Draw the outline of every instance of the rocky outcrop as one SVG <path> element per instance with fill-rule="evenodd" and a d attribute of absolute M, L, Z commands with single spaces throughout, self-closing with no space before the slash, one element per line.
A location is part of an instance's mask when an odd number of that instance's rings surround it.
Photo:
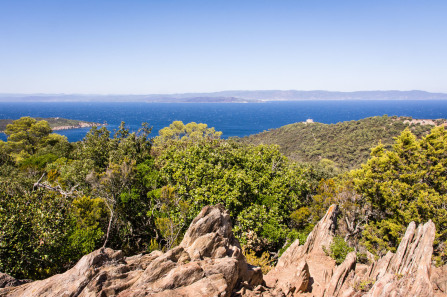
<path fill-rule="evenodd" d="M 57 275 L 41 281 L 37 281 L 16 287 L 0 290 L 0 296 L 73 296 L 78 296 L 90 282 L 98 275 L 101 270 L 108 269 L 112 266 L 122 263 L 123 257 L 121 252 L 116 252 L 110 249 L 106 249 L 104 250 L 97 250 L 83 257 L 73 268 L 62 274 Z"/>
<path fill-rule="evenodd" d="M 108 249 L 97 250 L 83 257 L 73 268 L 62 274 L 40 281 L 24 284 L 7 275 L 0 274 L 0 296 L 78 296 L 82 297 L 99 296 L 117 296 L 122 297 L 141 296 L 247 296 L 282 297 L 286 296 L 343 297 L 427 296 L 446 297 L 447 266 L 436 268 L 431 266 L 432 247 L 435 234 L 435 225 L 430 221 L 416 228 L 416 223 L 410 223 L 395 254 L 390 252 L 369 266 L 364 264 L 358 264 L 355 251 L 348 254 L 343 263 L 337 266 L 334 260 L 325 254 L 325 249 L 331 245 L 336 227 L 337 205 L 332 205 L 322 219 L 315 227 L 302 246 L 297 239 L 281 256 L 276 267 L 263 277 L 260 269 L 247 264 L 238 241 L 233 235 L 229 216 L 220 205 L 205 207 L 193 221 L 180 245 L 164 253 L 160 251 L 125 258 L 121 252 Z"/>
<path fill-rule="evenodd" d="M 118 296 L 146 296 L 150 293 L 162 296 L 181 296 L 181 294 L 188 296 L 230 296 L 234 288 L 243 281 L 253 285 L 262 284 L 262 273 L 260 269 L 247 265 L 239 244 L 233 235 L 229 216 L 220 205 L 216 207 L 205 207 L 193 221 L 180 245 L 167 253 L 158 257 L 149 265 L 134 284 L 122 292 Z M 195 283 L 200 281 L 201 286 Z"/>
<path fill-rule="evenodd" d="M 300 245 L 299 240 L 296 240 L 284 253 L 280 258 L 276 267 L 267 274 L 264 279 L 268 287 L 278 289 L 287 296 L 294 296 L 300 293 L 312 291 L 312 293 L 322 295 L 324 291 L 326 284 L 330 282 L 336 262 L 325 254 L 323 247 L 328 248 L 332 241 L 336 227 L 338 209 L 336 205 L 332 205 L 324 216 L 309 235 L 304 245 Z"/>
<path fill-rule="evenodd" d="M 194 220 L 185 235 L 180 245 L 165 253 L 157 251 L 144 255 L 139 255 L 127 258 L 123 256 L 121 252 L 108 249 L 97 250 L 83 257 L 73 268 L 62 274 L 56 275 L 47 279 L 15 287 L 0 289 L 0 296 L 119 296 L 123 297 L 130 296 L 231 296 L 234 289 L 242 283 L 252 286 L 260 285 L 263 281 L 260 268 L 251 266 L 246 263 L 239 244 L 233 235 L 229 216 L 221 206 L 209 207 L 204 208 Z"/>
<path fill-rule="evenodd" d="M 374 285 L 366 295 L 371 297 L 386 296 L 434 296 L 434 291 L 430 280 L 431 260 L 433 249 L 433 243 L 435 236 L 435 225 L 430 221 L 425 224 L 419 226 L 416 230 L 416 225 L 414 222 L 410 223 L 402 240 L 395 254 L 389 253 L 382 259 L 378 261 L 377 265 L 371 269 L 370 277 L 375 281 Z"/>
<path fill-rule="evenodd" d="M 356 263 L 356 253 L 351 251 L 346 257 L 346 258 L 342 264 L 333 269 L 333 274 L 330 281 L 327 284 L 324 292 L 324 296 L 339 296 L 341 292 L 346 290 L 351 287 L 345 282 L 348 277 L 350 273 L 355 271 Z"/>
<path fill-rule="evenodd" d="M 304 245 L 300 245 L 298 240 L 294 242 L 279 260 L 277 266 L 265 276 L 266 287 L 259 291 L 245 290 L 245 296 L 275 296 L 354 297 L 367 296 L 371 297 L 402 296 L 447 296 L 445 286 L 447 267 L 435 268 L 431 266 L 431 259 L 435 234 L 435 225 L 430 221 L 416 228 L 416 223 L 410 223 L 404 236 L 395 254 L 390 252 L 370 266 L 356 263 L 356 252 L 350 252 L 342 264 L 336 266 L 334 261 L 324 253 L 324 247 L 329 247 L 332 241 L 336 224 L 337 208 L 333 204 L 321 221 L 317 224 Z"/>

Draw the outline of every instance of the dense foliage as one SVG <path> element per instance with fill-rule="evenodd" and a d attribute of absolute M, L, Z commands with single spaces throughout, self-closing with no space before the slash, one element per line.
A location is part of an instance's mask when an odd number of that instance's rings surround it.
<path fill-rule="evenodd" d="M 369 160 L 360 169 L 337 175 L 339 171 L 333 161 L 327 160 L 317 167 L 290 162 L 280 151 L 277 145 L 249 145 L 238 141 L 220 139 L 221 133 L 204 124 L 175 122 L 160 131 L 157 137 L 151 138 L 151 129 L 144 123 L 139 131 L 132 132 L 123 124 L 113 133 L 105 127 L 93 127 L 81 142 L 70 143 L 62 136 L 52 133 L 48 123 L 29 118 L 22 118 L 7 126 L 8 142 L 0 142 L 0 271 L 21 278 L 39 279 L 63 271 L 72 265 L 83 255 L 103 246 L 120 249 L 126 254 L 170 248 L 178 244 L 191 221 L 205 205 L 222 203 L 229 212 L 233 220 L 234 231 L 251 263 L 262 264 L 266 272 L 277 257 L 297 238 L 303 243 L 317 221 L 323 216 L 330 204 L 338 203 L 342 213 L 336 239 L 327 252 L 339 262 L 355 247 L 359 254 L 366 254 L 366 249 L 378 256 L 396 248 L 407 224 L 412 220 L 422 224 L 431 218 L 437 227 L 436 260 L 439 264 L 446 260 L 447 220 L 446 202 L 447 132 L 442 128 L 434 128 L 430 134 L 418 139 L 409 129 L 403 131 L 392 146 L 381 144 L 373 149 Z M 401 123 L 398 119 L 383 117 L 368 121 Z M 426 132 L 425 127 L 416 126 L 418 133 Z M 401 128 L 390 125 L 392 132 Z"/>
<path fill-rule="evenodd" d="M 302 168 L 288 163 L 285 157 L 280 154 L 276 146 L 246 146 L 233 142 L 218 140 L 206 140 L 189 146 L 182 142 L 167 148 L 157 160 L 161 175 L 164 180 L 175 188 L 175 196 L 184 203 L 184 208 L 188 209 L 188 218 L 191 219 L 204 205 L 222 203 L 234 219 L 234 230 L 237 236 L 242 243 L 257 251 L 268 249 L 274 250 L 279 248 L 286 241 L 292 223 L 290 216 L 291 212 L 302 205 L 308 189 Z"/>
<path fill-rule="evenodd" d="M 342 122 L 335 124 L 309 123 L 297 123 L 284 126 L 280 128 L 267 131 L 241 139 L 244 143 L 259 144 L 276 144 L 280 146 L 280 151 L 287 156 L 292 159 L 299 162 L 308 162 L 316 164 L 322 162 L 321 166 L 328 167 L 335 167 L 343 170 L 356 168 L 362 163 L 366 162 L 369 156 L 370 148 L 377 145 L 380 140 L 386 148 L 390 148 L 393 142 L 393 138 L 398 136 L 405 128 L 409 128 L 415 135 L 419 137 L 428 133 L 434 125 L 424 125 L 417 123 L 411 123 L 411 117 L 389 117 L 385 115 L 381 117 L 373 117 L 355 121 Z M 444 120 L 438 120 L 436 124 L 444 123 Z"/>
<path fill-rule="evenodd" d="M 396 140 L 391 150 L 385 150 L 381 144 L 372 150 L 371 159 L 359 170 L 352 173 L 353 181 L 357 191 L 369 205 L 368 221 L 363 232 L 363 242 L 369 249 L 383 254 L 388 250 L 395 250 L 406 227 L 410 222 L 423 223 L 431 219 L 435 224 L 437 231 L 437 237 L 436 244 L 440 257 L 446 257 L 447 230 L 447 133 L 442 126 L 432 129 L 430 134 L 419 140 L 407 129 Z"/>

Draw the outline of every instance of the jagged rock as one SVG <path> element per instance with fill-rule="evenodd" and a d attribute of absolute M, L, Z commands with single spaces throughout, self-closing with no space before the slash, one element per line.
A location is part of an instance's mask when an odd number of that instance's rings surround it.
<path fill-rule="evenodd" d="M 108 249 L 97 250 L 83 257 L 73 268 L 62 274 L 54 276 L 44 280 L 12 288 L 0 289 L 0 296 L 78 296 L 82 297 L 95 296 L 230 296 L 239 283 L 245 282 L 253 287 L 263 283 L 262 273 L 259 267 L 254 267 L 247 264 L 243 255 L 239 244 L 232 232 L 229 216 L 221 205 L 204 207 L 200 213 L 193 221 L 180 245 L 165 253 L 155 251 L 148 255 L 140 255 L 124 258 L 121 252 Z"/>
<path fill-rule="evenodd" d="M 383 257 L 379 259 L 370 266 L 369 271 L 367 274 L 368 278 L 375 281 L 376 280 L 381 277 L 386 273 L 388 267 L 391 260 L 394 255 L 395 254 L 390 251 L 388 251 L 386 255 Z"/>
<path fill-rule="evenodd" d="M 351 272 L 355 270 L 356 264 L 356 253 L 351 251 L 346 257 L 343 263 L 335 268 L 333 275 L 330 281 L 326 286 L 324 296 L 330 297 L 334 296 L 338 296 L 341 291 L 347 277 Z"/>
<path fill-rule="evenodd" d="M 440 268 L 436 270 L 431 267 L 432 246 L 435 235 L 435 226 L 431 221 L 417 228 L 414 222 L 410 223 L 404 236 L 395 254 L 390 252 L 369 267 L 363 264 L 356 266 L 356 253 L 352 251 L 341 265 L 335 267 L 335 261 L 326 256 L 323 250 L 323 246 L 328 247 L 332 240 L 336 223 L 336 206 L 332 205 L 329 209 L 324 218 L 317 224 L 304 245 L 300 246 L 298 241 L 294 242 L 279 260 L 277 266 L 266 275 L 265 280 L 269 290 L 262 294 L 252 295 L 256 292 L 246 290 L 246 296 L 329 296 L 352 297 L 367 296 L 371 297 L 400 296 L 436 296 L 447 296 L 444 292 L 447 268 Z M 434 270 L 430 279 L 430 269 Z"/>
<path fill-rule="evenodd" d="M 390 253 L 378 262 L 382 262 L 377 265 L 376 271 L 372 271 L 371 276 L 375 277 L 376 281 L 371 289 L 365 296 L 373 297 L 384 296 L 434 296 L 434 292 L 430 280 L 431 258 L 433 250 L 433 241 L 435 237 L 435 226 L 431 220 L 425 224 L 420 226 L 416 229 L 414 221 L 410 223 L 402 240 L 395 254 Z M 388 260 L 388 265 L 385 264 Z"/>
<path fill-rule="evenodd" d="M 300 293 L 307 292 L 309 287 L 310 282 L 310 278 L 309 267 L 304 257 L 300 262 L 298 262 L 294 269 L 290 269 L 284 270 L 276 274 L 276 277 L 266 276 L 265 279 L 267 286 L 274 288 L 279 289 L 286 295 L 291 295 L 296 293 Z"/>
<path fill-rule="evenodd" d="M 331 205 L 324 217 L 318 223 L 308 237 L 305 244 L 300 246 L 297 239 L 284 253 L 280 258 L 276 267 L 267 274 L 264 279 L 268 287 L 279 289 L 287 296 L 294 294 L 294 295 L 311 290 L 314 295 L 322 296 L 326 284 L 331 280 L 333 268 L 335 267 L 335 261 L 325 254 L 323 247 L 329 247 L 333 239 L 335 228 L 336 230 L 338 207 L 335 205 Z"/>

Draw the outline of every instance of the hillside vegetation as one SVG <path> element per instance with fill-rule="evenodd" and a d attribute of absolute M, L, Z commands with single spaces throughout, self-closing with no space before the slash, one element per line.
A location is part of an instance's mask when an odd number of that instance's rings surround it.
<path fill-rule="evenodd" d="M 370 155 L 370 150 L 380 142 L 389 150 L 395 137 L 399 136 L 405 128 L 409 128 L 411 132 L 419 138 L 428 133 L 436 125 L 441 125 L 447 123 L 443 119 L 422 122 L 418 120 L 414 120 L 410 117 L 389 117 L 385 115 L 354 121 L 341 122 L 336 124 L 310 123 L 302 122 L 288 125 L 240 139 L 245 143 L 257 145 L 262 144 L 276 144 L 280 146 L 280 152 L 293 160 L 300 162 L 318 163 L 326 159 L 333 161 L 325 163 L 345 170 L 355 168 L 366 161 Z"/>
<path fill-rule="evenodd" d="M 291 161 L 281 154 L 277 145 L 254 145 L 219 138 L 222 134 L 205 124 L 174 122 L 152 138 L 150 129 L 145 122 L 137 132 L 130 132 L 123 122 L 113 134 L 105 127 L 93 127 L 81 142 L 69 143 L 66 137 L 53 133 L 48 123 L 27 117 L 15 121 L 6 128 L 7 142 L 0 141 L 0 271 L 21 278 L 38 279 L 64 271 L 86 254 L 101 247 L 120 249 L 126 255 L 169 249 L 180 243 L 188 226 L 204 206 L 220 204 L 227 209 L 231 217 L 234 234 L 253 263 L 264 263 L 267 267 L 297 239 L 303 244 L 309 233 L 323 216 L 331 204 L 339 204 L 341 219 L 336 231 L 339 237 L 328 253 L 340 264 L 349 250 L 357 250 L 358 258 L 366 260 L 367 250 L 378 257 L 396 249 L 410 221 L 422 223 L 432 220 L 436 228 L 433 259 L 438 265 L 447 262 L 447 131 L 437 126 L 419 139 L 413 133 L 424 134 L 426 126 L 415 125 L 414 132 L 407 128 L 396 137 L 391 146 L 373 145 L 370 158 L 362 167 L 331 178 L 321 167 Z M 366 120 L 372 128 L 374 121 L 405 124 L 399 118 L 379 117 Z M 398 129 L 391 125 L 377 125 L 386 132 L 387 128 Z M 359 139 L 352 147 L 365 145 Z M 328 139 L 338 140 L 336 135 L 328 135 Z"/>

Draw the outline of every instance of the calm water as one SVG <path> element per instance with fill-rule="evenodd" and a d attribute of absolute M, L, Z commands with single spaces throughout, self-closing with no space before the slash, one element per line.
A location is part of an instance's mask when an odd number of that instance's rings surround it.
<path fill-rule="evenodd" d="M 125 121 L 130 130 L 137 130 L 143 122 L 148 122 L 153 128 L 154 136 L 162 128 L 167 126 L 175 120 L 180 120 L 186 123 L 193 121 L 205 123 L 219 131 L 223 131 L 223 137 L 237 136 L 241 137 L 288 124 L 303 121 L 310 118 L 317 122 L 328 123 L 361 119 L 367 117 L 388 114 L 388 115 L 409 116 L 416 118 L 447 118 L 447 101 L 438 100 L 412 101 L 308 101 L 257 103 L 246 104 L 230 103 L 217 104 L 133 103 L 49 103 L 40 102 L 34 103 L 0 103 L 0 119 L 11 118 L 16 119 L 23 116 L 40 117 L 59 117 L 103 123 L 107 123 L 110 130 L 116 129 L 121 121 Z M 69 141 L 77 141 L 83 139 L 89 128 L 60 131 L 58 133 L 68 136 Z M 0 133 L 0 139 L 6 140 L 6 135 Z"/>

